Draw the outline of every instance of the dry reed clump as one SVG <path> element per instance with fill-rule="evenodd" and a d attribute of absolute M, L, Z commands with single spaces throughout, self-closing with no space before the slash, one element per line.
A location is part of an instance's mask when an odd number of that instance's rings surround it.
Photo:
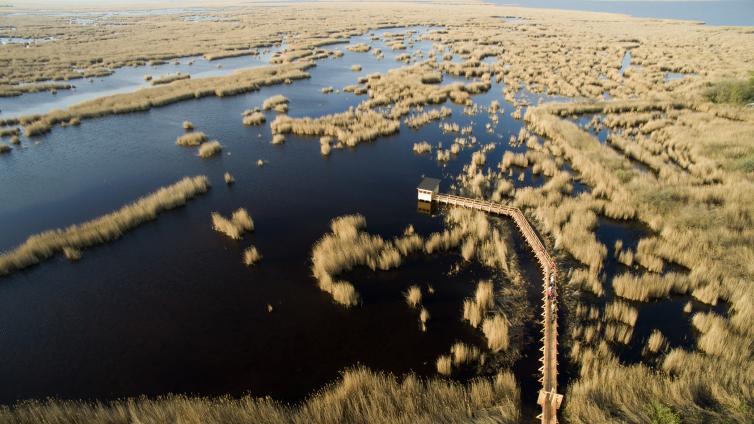
<path fill-rule="evenodd" d="M 245 208 L 240 208 L 232 213 L 231 219 L 227 219 L 217 212 L 213 212 L 211 215 L 213 225 L 213 229 L 226 235 L 232 239 L 240 239 L 243 233 L 254 231 L 254 226 L 253 221 Z"/>
<path fill-rule="evenodd" d="M 312 271 L 319 284 L 320 289 L 331 294 L 335 301 L 348 307 L 358 304 L 358 295 L 352 285 L 345 281 L 336 281 L 336 276 L 357 266 L 367 266 L 373 270 L 386 270 L 394 268 L 400 265 L 403 257 L 420 250 L 423 246 L 423 240 L 416 234 L 404 235 L 389 242 L 376 235 L 370 235 L 362 231 L 366 225 L 366 219 L 360 215 L 346 215 L 331 220 L 331 233 L 325 234 L 314 246 L 312 250 Z"/>
<path fill-rule="evenodd" d="M 420 287 L 416 285 L 412 285 L 404 295 L 408 304 L 413 308 L 420 306 L 422 298 L 422 295 Z"/>
<path fill-rule="evenodd" d="M 225 172 L 224 175 L 224 179 L 225 183 L 229 186 L 234 184 L 235 183 L 235 179 L 234 178 L 229 172 Z"/>
<path fill-rule="evenodd" d="M 289 405 L 268 398 L 254 398 L 246 395 L 239 398 L 225 397 L 188 397 L 184 395 L 169 395 L 155 399 L 144 397 L 113 401 L 108 403 L 54 400 L 24 402 L 11 407 L 0 407 L 0 421 L 20 424 L 80 422 L 117 423 L 133 422 L 146 423 L 178 422 L 210 424 L 224 424 L 230 422 L 262 422 L 270 424 L 321 424 L 366 422 L 384 424 L 400 422 L 415 423 L 456 422 L 467 421 L 472 416 L 502 424 L 515 424 L 520 422 L 520 390 L 512 374 L 507 371 L 501 372 L 493 378 L 476 378 L 465 384 L 443 379 L 424 379 L 412 374 L 400 379 L 391 374 L 376 372 L 361 367 L 345 370 L 339 380 L 296 405 Z"/>
<path fill-rule="evenodd" d="M 154 77 L 149 80 L 152 86 L 158 85 L 173 83 L 172 82 L 191 78 L 189 74 L 185 74 L 178 72 L 179 73 L 166 75 L 158 77 Z"/>
<path fill-rule="evenodd" d="M 183 134 L 176 139 L 176 143 L 178 146 L 191 147 L 199 146 L 200 145 L 208 140 L 207 136 L 202 132 L 191 132 L 189 133 Z"/>
<path fill-rule="evenodd" d="M 332 148 L 331 145 L 331 137 L 321 137 L 320 140 L 320 152 L 322 156 L 328 156 L 330 153 Z"/>
<path fill-rule="evenodd" d="M 507 350 L 509 345 L 509 323 L 505 316 L 497 313 L 494 317 L 485 319 L 482 325 L 482 330 L 487 340 L 489 349 L 494 352 L 498 352 L 502 350 Z"/>
<path fill-rule="evenodd" d="M 353 64 L 350 69 L 355 72 L 360 72 L 362 70 L 362 66 L 357 64 Z"/>
<path fill-rule="evenodd" d="M 271 123 L 271 128 L 274 134 L 285 134 L 290 133 L 307 136 L 330 136 L 347 146 L 354 146 L 362 142 L 371 141 L 378 137 L 393 134 L 399 130 L 400 125 L 398 121 L 388 119 L 378 112 L 372 111 L 351 110 L 339 114 L 327 115 L 317 118 L 296 118 L 280 115 Z"/>
<path fill-rule="evenodd" d="M 670 272 L 663 275 L 651 273 L 645 273 L 640 276 L 636 276 L 629 273 L 625 273 L 615 276 L 612 283 L 616 295 L 630 300 L 641 301 L 647 301 L 651 299 L 666 297 L 672 292 L 678 294 L 683 294 L 687 293 L 691 285 L 691 281 L 688 276 L 677 273 Z"/>
<path fill-rule="evenodd" d="M 270 110 L 281 104 L 289 104 L 289 99 L 282 95 L 274 95 L 264 100 L 262 104 L 262 110 Z"/>
<path fill-rule="evenodd" d="M 363 43 L 359 43 L 357 44 L 351 45 L 345 48 L 348 50 L 352 52 L 364 53 L 369 51 L 371 48 L 371 46 L 367 44 Z"/>
<path fill-rule="evenodd" d="M 186 120 L 184 120 L 182 125 L 183 129 L 189 131 L 189 130 L 193 130 L 194 126 L 190 121 Z"/>
<path fill-rule="evenodd" d="M 276 145 L 278 145 L 284 143 L 285 139 L 285 136 L 281 134 L 274 134 L 271 141 L 271 144 Z"/>
<path fill-rule="evenodd" d="M 420 154 L 431 153 L 432 147 L 428 142 L 424 141 L 423 142 L 415 143 L 413 145 L 413 151 L 418 154 Z"/>
<path fill-rule="evenodd" d="M 185 177 L 176 183 L 162 188 L 111 213 L 89 221 L 63 229 L 50 230 L 30 237 L 21 245 L 0 255 L 0 275 L 5 275 L 38 263 L 66 249 L 82 249 L 114 240 L 144 222 L 155 219 L 160 212 L 172 209 L 185 204 L 187 200 L 206 192 L 210 186 L 209 181 L 205 176 Z"/>
<path fill-rule="evenodd" d="M 244 251 L 242 260 L 243 264 L 250 267 L 256 264 L 262 257 L 254 245 L 247 247 Z"/>
<path fill-rule="evenodd" d="M 477 347 L 460 342 L 456 342 L 451 348 L 451 353 L 453 361 L 453 366 L 461 366 L 470 364 L 479 360 L 481 355 L 479 350 Z"/>
<path fill-rule="evenodd" d="M 633 327 L 638 319 L 638 309 L 635 308 L 622 301 L 614 301 L 604 307 L 605 319 L 621 322 Z"/>
<path fill-rule="evenodd" d="M 667 341 L 663 334 L 657 329 L 653 329 L 648 340 L 645 350 L 652 353 L 656 353 L 664 349 L 667 345 Z"/>
<path fill-rule="evenodd" d="M 419 314 L 421 324 L 422 326 L 422 331 L 426 331 L 426 324 L 430 318 L 431 317 L 429 312 L 426 308 L 422 307 L 420 311 L 420 316 Z"/>
<path fill-rule="evenodd" d="M 493 284 L 491 280 L 485 280 L 479 282 L 475 293 L 475 300 L 477 304 L 485 310 L 490 308 L 494 306 L 494 297 Z"/>
<path fill-rule="evenodd" d="M 217 140 L 214 140 L 201 144 L 198 150 L 198 156 L 201 158 L 208 158 L 214 156 L 222 151 L 222 145 Z"/>
<path fill-rule="evenodd" d="M 246 126 L 257 126 L 262 124 L 266 121 L 266 117 L 263 112 L 256 110 L 248 110 L 243 113 L 242 123 Z"/>
<path fill-rule="evenodd" d="M 9 145 L 2 143 L 0 143 L 0 154 L 4 154 L 9 153 L 13 150 L 12 149 Z"/>
<path fill-rule="evenodd" d="M 452 372 L 452 359 L 450 355 L 441 355 L 436 362 L 436 367 L 439 374 L 446 376 L 450 376 Z"/>
<path fill-rule="evenodd" d="M 334 88 L 331 86 L 325 86 L 327 87 L 322 87 L 321 90 L 322 93 L 325 94 L 333 93 L 334 92 Z"/>
<path fill-rule="evenodd" d="M 428 123 L 436 120 L 445 118 L 452 115 L 452 110 L 444 106 L 439 109 L 433 109 L 416 114 L 410 116 L 405 119 L 405 123 L 411 128 L 418 128 Z"/>

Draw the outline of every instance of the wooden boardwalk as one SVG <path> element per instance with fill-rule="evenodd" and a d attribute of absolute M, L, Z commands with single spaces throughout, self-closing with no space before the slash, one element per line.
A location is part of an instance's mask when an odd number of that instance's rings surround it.
<path fill-rule="evenodd" d="M 543 410 L 537 418 L 544 424 L 552 424 L 557 423 L 557 410 L 562 402 L 563 395 L 557 393 L 557 298 L 556 291 L 558 278 L 556 265 L 532 227 L 520 209 L 502 204 L 453 195 L 441 194 L 433 194 L 433 200 L 437 203 L 467 208 L 482 211 L 487 213 L 511 217 L 535 254 L 543 274 L 543 309 L 542 314 L 543 328 L 542 345 L 540 349 L 542 353 L 540 370 L 541 374 L 540 381 L 542 385 L 538 397 L 538 403 Z"/>

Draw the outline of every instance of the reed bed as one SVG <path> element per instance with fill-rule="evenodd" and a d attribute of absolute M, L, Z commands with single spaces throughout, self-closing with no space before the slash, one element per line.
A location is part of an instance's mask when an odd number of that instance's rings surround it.
<path fill-rule="evenodd" d="M 194 129 L 194 127 L 193 123 L 187 120 L 185 120 L 184 122 L 183 120 L 182 126 L 184 130 L 189 131 Z"/>
<path fill-rule="evenodd" d="M 184 134 L 180 135 L 176 140 L 176 144 L 179 146 L 188 147 L 193 147 L 198 146 L 204 143 L 208 140 L 207 136 L 202 132 L 191 132 Z"/>
<path fill-rule="evenodd" d="M 509 324 L 507 319 L 502 314 L 497 314 L 490 318 L 485 319 L 482 325 L 482 330 L 487 340 L 488 346 L 489 349 L 494 352 L 504 351 L 508 349 L 509 345 Z"/>
<path fill-rule="evenodd" d="M 272 137 L 271 144 L 275 145 L 279 145 L 284 143 L 285 141 L 285 136 L 281 134 L 274 134 Z"/>
<path fill-rule="evenodd" d="M 39 263 L 68 248 L 81 250 L 93 246 L 116 240 L 128 231 L 143 223 L 155 219 L 159 213 L 184 205 L 190 199 L 209 190 L 210 184 L 206 176 L 185 177 L 174 184 L 159 189 L 152 193 L 124 206 L 118 210 L 89 221 L 62 229 L 50 230 L 31 236 L 19 246 L 0 255 L 0 275 L 6 275 Z"/>
<path fill-rule="evenodd" d="M 266 116 L 261 112 L 257 110 L 248 110 L 243 113 L 243 117 L 242 121 L 243 125 L 248 126 L 258 126 L 266 122 Z"/>
<path fill-rule="evenodd" d="M 348 307 L 355 306 L 359 300 L 358 294 L 353 286 L 349 282 L 335 279 L 338 274 L 352 269 L 357 266 L 366 266 L 373 270 L 387 270 L 400 266 L 403 257 L 409 255 L 423 248 L 423 241 L 420 236 L 413 234 L 398 237 L 391 241 L 386 241 L 380 236 L 367 234 L 363 230 L 366 226 L 366 219 L 361 215 L 346 215 L 331 220 L 331 233 L 325 234 L 314 246 L 312 250 L 312 271 L 319 284 L 320 289 L 331 294 L 336 302 Z"/>
<path fill-rule="evenodd" d="M 450 355 L 441 355 L 436 362 L 436 367 L 439 374 L 446 376 L 450 376 L 452 372 L 452 359 Z"/>
<path fill-rule="evenodd" d="M 431 153 L 432 149 L 432 146 L 427 142 L 425 141 L 417 143 L 414 143 L 412 149 L 414 153 L 421 154 Z"/>
<path fill-rule="evenodd" d="M 412 285 L 404 295 L 408 304 L 413 308 L 416 308 L 420 306 L 422 298 L 422 293 L 420 287 L 416 285 Z"/>
<path fill-rule="evenodd" d="M 222 145 L 217 140 L 213 140 L 207 142 L 200 145 L 198 151 L 198 157 L 205 159 L 214 156 L 222 151 Z"/>
<path fill-rule="evenodd" d="M 242 260 L 243 264 L 249 267 L 253 266 L 257 263 L 262 259 L 262 255 L 260 254 L 255 246 L 248 246 L 244 251 L 242 256 Z"/>
<path fill-rule="evenodd" d="M 447 117 L 452 115 L 452 110 L 444 106 L 439 109 L 433 109 L 416 114 L 410 116 L 405 119 L 405 123 L 411 128 L 418 128 L 436 120 L 443 119 Z"/>
<path fill-rule="evenodd" d="M 228 173 L 230 172 L 225 172 L 224 175 L 224 180 L 227 186 L 228 185 L 229 186 L 234 184 L 235 183 L 235 179 L 232 174 Z"/>
<path fill-rule="evenodd" d="M 400 125 L 398 121 L 387 119 L 382 114 L 372 111 L 358 111 L 350 110 L 343 113 L 323 116 L 318 118 L 296 118 L 280 115 L 271 123 L 271 128 L 274 134 L 286 134 L 290 133 L 307 136 L 327 136 L 332 137 L 347 146 L 355 146 L 360 143 L 374 140 L 378 137 L 392 134 L 398 131 Z"/>
<path fill-rule="evenodd" d="M 688 277 L 678 273 L 669 273 L 662 275 L 647 273 L 637 276 L 628 273 L 624 273 L 614 277 L 612 284 L 616 295 L 630 300 L 641 301 L 647 301 L 651 299 L 666 297 L 672 292 L 678 294 L 684 294 L 688 292 L 690 287 L 691 282 Z"/>
<path fill-rule="evenodd" d="M 460 342 L 456 342 L 451 348 L 452 362 L 455 367 L 472 364 L 480 359 L 481 353 L 477 347 Z"/>
<path fill-rule="evenodd" d="M 12 150 L 11 146 L 8 145 L 3 143 L 0 143 L 0 154 L 6 154 L 11 152 Z"/>
<path fill-rule="evenodd" d="M 662 333 L 658 329 L 653 329 L 647 341 L 647 344 L 645 348 L 647 352 L 656 353 L 664 349 L 668 344 L 666 339 Z"/>
<path fill-rule="evenodd" d="M 224 234 L 230 238 L 236 240 L 240 239 L 245 232 L 250 232 L 254 231 L 254 224 L 252 218 L 244 208 L 239 208 L 238 210 L 234 211 L 230 219 L 223 217 L 220 213 L 216 212 L 211 213 L 211 217 L 214 230 Z"/>
<path fill-rule="evenodd" d="M 362 53 L 368 52 L 371 48 L 371 46 L 367 44 L 363 43 L 357 43 L 359 44 L 350 45 L 346 48 L 348 51 Z"/>
<path fill-rule="evenodd" d="M 629 326 L 633 327 L 637 321 L 639 313 L 637 309 L 624 302 L 618 300 L 610 303 L 605 306 L 604 313 L 606 319 L 624 323 Z"/>
<path fill-rule="evenodd" d="M 430 313 L 429 312 L 426 308 L 422 307 L 420 311 L 420 315 L 419 316 L 422 328 L 422 331 L 426 331 L 427 327 L 426 328 L 426 323 L 428 322 L 431 317 Z"/>
<path fill-rule="evenodd" d="M 149 80 L 150 84 L 154 86 L 157 85 L 168 84 L 177 81 L 191 78 L 189 74 L 184 74 L 179 72 L 179 73 L 161 76 L 159 77 L 154 77 Z"/>
<path fill-rule="evenodd" d="M 264 100 L 262 104 L 262 110 L 270 110 L 280 105 L 289 103 L 289 99 L 282 95 L 274 95 Z"/>
<path fill-rule="evenodd" d="M 508 424 L 518 423 L 520 419 L 520 390 L 511 372 L 501 372 L 493 378 L 476 378 L 465 384 L 443 379 L 423 379 L 412 374 L 400 379 L 391 374 L 379 373 L 360 367 L 346 370 L 335 383 L 314 394 L 299 405 L 289 405 L 267 398 L 256 398 L 246 395 L 239 398 L 223 397 L 190 397 L 183 395 L 168 395 L 157 399 L 139 398 L 112 401 L 108 403 L 58 400 L 30 401 L 12 407 L 0 406 L 0 421 L 30 424 L 42 421 L 51 423 L 78 422 L 116 423 L 137 422 L 147 424 L 170 422 L 217 424 L 232 422 L 262 422 L 272 424 L 292 423 L 296 424 L 313 423 L 366 422 L 382 424 L 401 422 L 423 423 L 464 421 L 474 418 L 486 421 Z"/>

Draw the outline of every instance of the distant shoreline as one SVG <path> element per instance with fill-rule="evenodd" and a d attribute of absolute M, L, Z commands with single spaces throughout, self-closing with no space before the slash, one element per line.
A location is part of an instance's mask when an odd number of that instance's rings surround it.
<path fill-rule="evenodd" d="M 706 25 L 717 26 L 754 26 L 754 2 L 735 0 L 577 0 L 573 1 L 555 0 L 524 0 L 514 1 L 500 0 L 486 0 L 488 4 L 503 6 L 590 12 L 622 14 L 637 18 L 662 19 L 700 22 Z"/>

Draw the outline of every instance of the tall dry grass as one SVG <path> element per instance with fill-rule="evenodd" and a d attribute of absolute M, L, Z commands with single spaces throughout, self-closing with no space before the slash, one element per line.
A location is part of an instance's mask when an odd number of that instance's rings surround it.
<path fill-rule="evenodd" d="M 164 187 L 125 206 L 118 210 L 86 222 L 61 229 L 50 230 L 31 236 L 21 245 L 0 255 L 0 275 L 6 275 L 38 263 L 68 248 L 82 249 L 115 240 L 128 231 L 145 222 L 155 219 L 159 213 L 183 205 L 192 198 L 207 191 L 211 185 L 205 176 L 185 177 L 170 186 Z"/>
<path fill-rule="evenodd" d="M 257 126 L 263 124 L 266 120 L 266 116 L 261 112 L 257 110 L 248 110 L 243 113 L 242 123 L 246 126 Z"/>
<path fill-rule="evenodd" d="M 420 287 L 416 285 L 412 285 L 404 295 L 408 304 L 413 308 L 420 306 L 422 298 L 422 295 Z"/>
<path fill-rule="evenodd" d="M 269 97 L 263 101 L 262 105 L 262 109 L 266 110 L 270 110 L 281 104 L 286 104 L 290 101 L 285 96 L 281 95 L 276 95 Z"/>
<path fill-rule="evenodd" d="M 164 75 L 159 77 L 154 77 L 150 79 L 151 86 L 157 85 L 168 84 L 177 81 L 191 78 L 189 74 L 184 74 L 179 72 L 175 74 Z"/>
<path fill-rule="evenodd" d="M 690 279 L 682 274 L 676 273 L 669 273 L 662 275 L 651 273 L 647 273 L 637 276 L 627 273 L 623 273 L 614 277 L 612 284 L 616 295 L 630 300 L 641 301 L 647 301 L 651 299 L 666 297 L 672 292 L 678 294 L 684 294 L 688 292 L 691 285 Z"/>
<path fill-rule="evenodd" d="M 176 144 L 179 146 L 189 147 L 193 147 L 198 146 L 208 140 L 207 136 L 202 132 L 191 132 L 183 134 L 176 139 Z"/>
<path fill-rule="evenodd" d="M 250 246 L 245 249 L 243 253 L 242 260 L 243 264 L 250 267 L 254 265 L 262 259 L 262 255 L 260 254 L 255 246 Z"/>
<path fill-rule="evenodd" d="M 407 234 L 388 241 L 377 235 L 370 235 L 363 231 L 366 226 L 366 220 L 361 214 L 343 216 L 333 219 L 330 223 L 331 233 L 325 234 L 312 248 L 312 271 L 319 284 L 320 289 L 331 294 L 335 301 L 347 307 L 354 306 L 359 302 L 358 294 L 353 286 L 348 282 L 336 279 L 338 274 L 352 269 L 357 266 L 366 266 L 373 270 L 386 270 L 394 268 L 400 265 L 403 257 L 420 250 L 423 246 L 423 240 L 416 234 Z"/>
<path fill-rule="evenodd" d="M 656 353 L 664 349 L 667 345 L 667 341 L 663 334 L 657 329 L 653 329 L 647 341 L 647 344 L 645 348 L 647 352 Z"/>
<path fill-rule="evenodd" d="M 431 153 L 432 149 L 432 147 L 428 142 L 424 141 L 423 142 L 415 143 L 413 145 L 413 152 L 419 154 Z"/>
<path fill-rule="evenodd" d="M 480 359 L 481 353 L 477 347 L 460 342 L 457 342 L 451 347 L 451 351 L 453 366 L 458 367 L 472 364 Z"/>
<path fill-rule="evenodd" d="M 485 319 L 482 325 L 482 330 L 487 340 L 489 349 L 494 352 L 498 352 L 502 350 L 507 350 L 509 345 L 509 323 L 505 316 L 500 314 L 496 314 L 491 318 Z"/>
<path fill-rule="evenodd" d="M 232 239 L 238 240 L 246 232 L 254 231 L 254 224 L 252 219 L 245 208 L 239 208 L 238 210 L 234 211 L 230 219 L 223 217 L 219 212 L 212 212 L 211 217 L 214 230 L 224 234 Z"/>
<path fill-rule="evenodd" d="M 289 423 L 298 424 L 320 423 L 325 424 L 365 422 L 383 424 L 400 422 L 414 423 L 458 422 L 472 420 L 510 424 L 518 423 L 520 419 L 520 390 L 511 372 L 501 372 L 491 379 L 477 378 L 465 384 L 443 379 L 423 379 L 411 374 L 401 379 L 389 374 L 374 372 L 362 367 L 346 370 L 338 381 L 314 394 L 299 405 L 290 405 L 267 398 L 194 397 L 171 395 L 155 399 L 144 398 L 120 400 L 107 403 L 57 400 L 35 401 L 0 407 L 0 421 L 20 424 L 55 423 L 128 423 L 159 424 L 170 422 L 189 424 L 221 424 L 249 422 L 275 424 Z"/>
<path fill-rule="evenodd" d="M 207 142 L 200 145 L 198 149 L 198 156 L 201 158 L 209 158 L 221 152 L 222 150 L 222 145 L 217 140 L 213 140 Z"/>

